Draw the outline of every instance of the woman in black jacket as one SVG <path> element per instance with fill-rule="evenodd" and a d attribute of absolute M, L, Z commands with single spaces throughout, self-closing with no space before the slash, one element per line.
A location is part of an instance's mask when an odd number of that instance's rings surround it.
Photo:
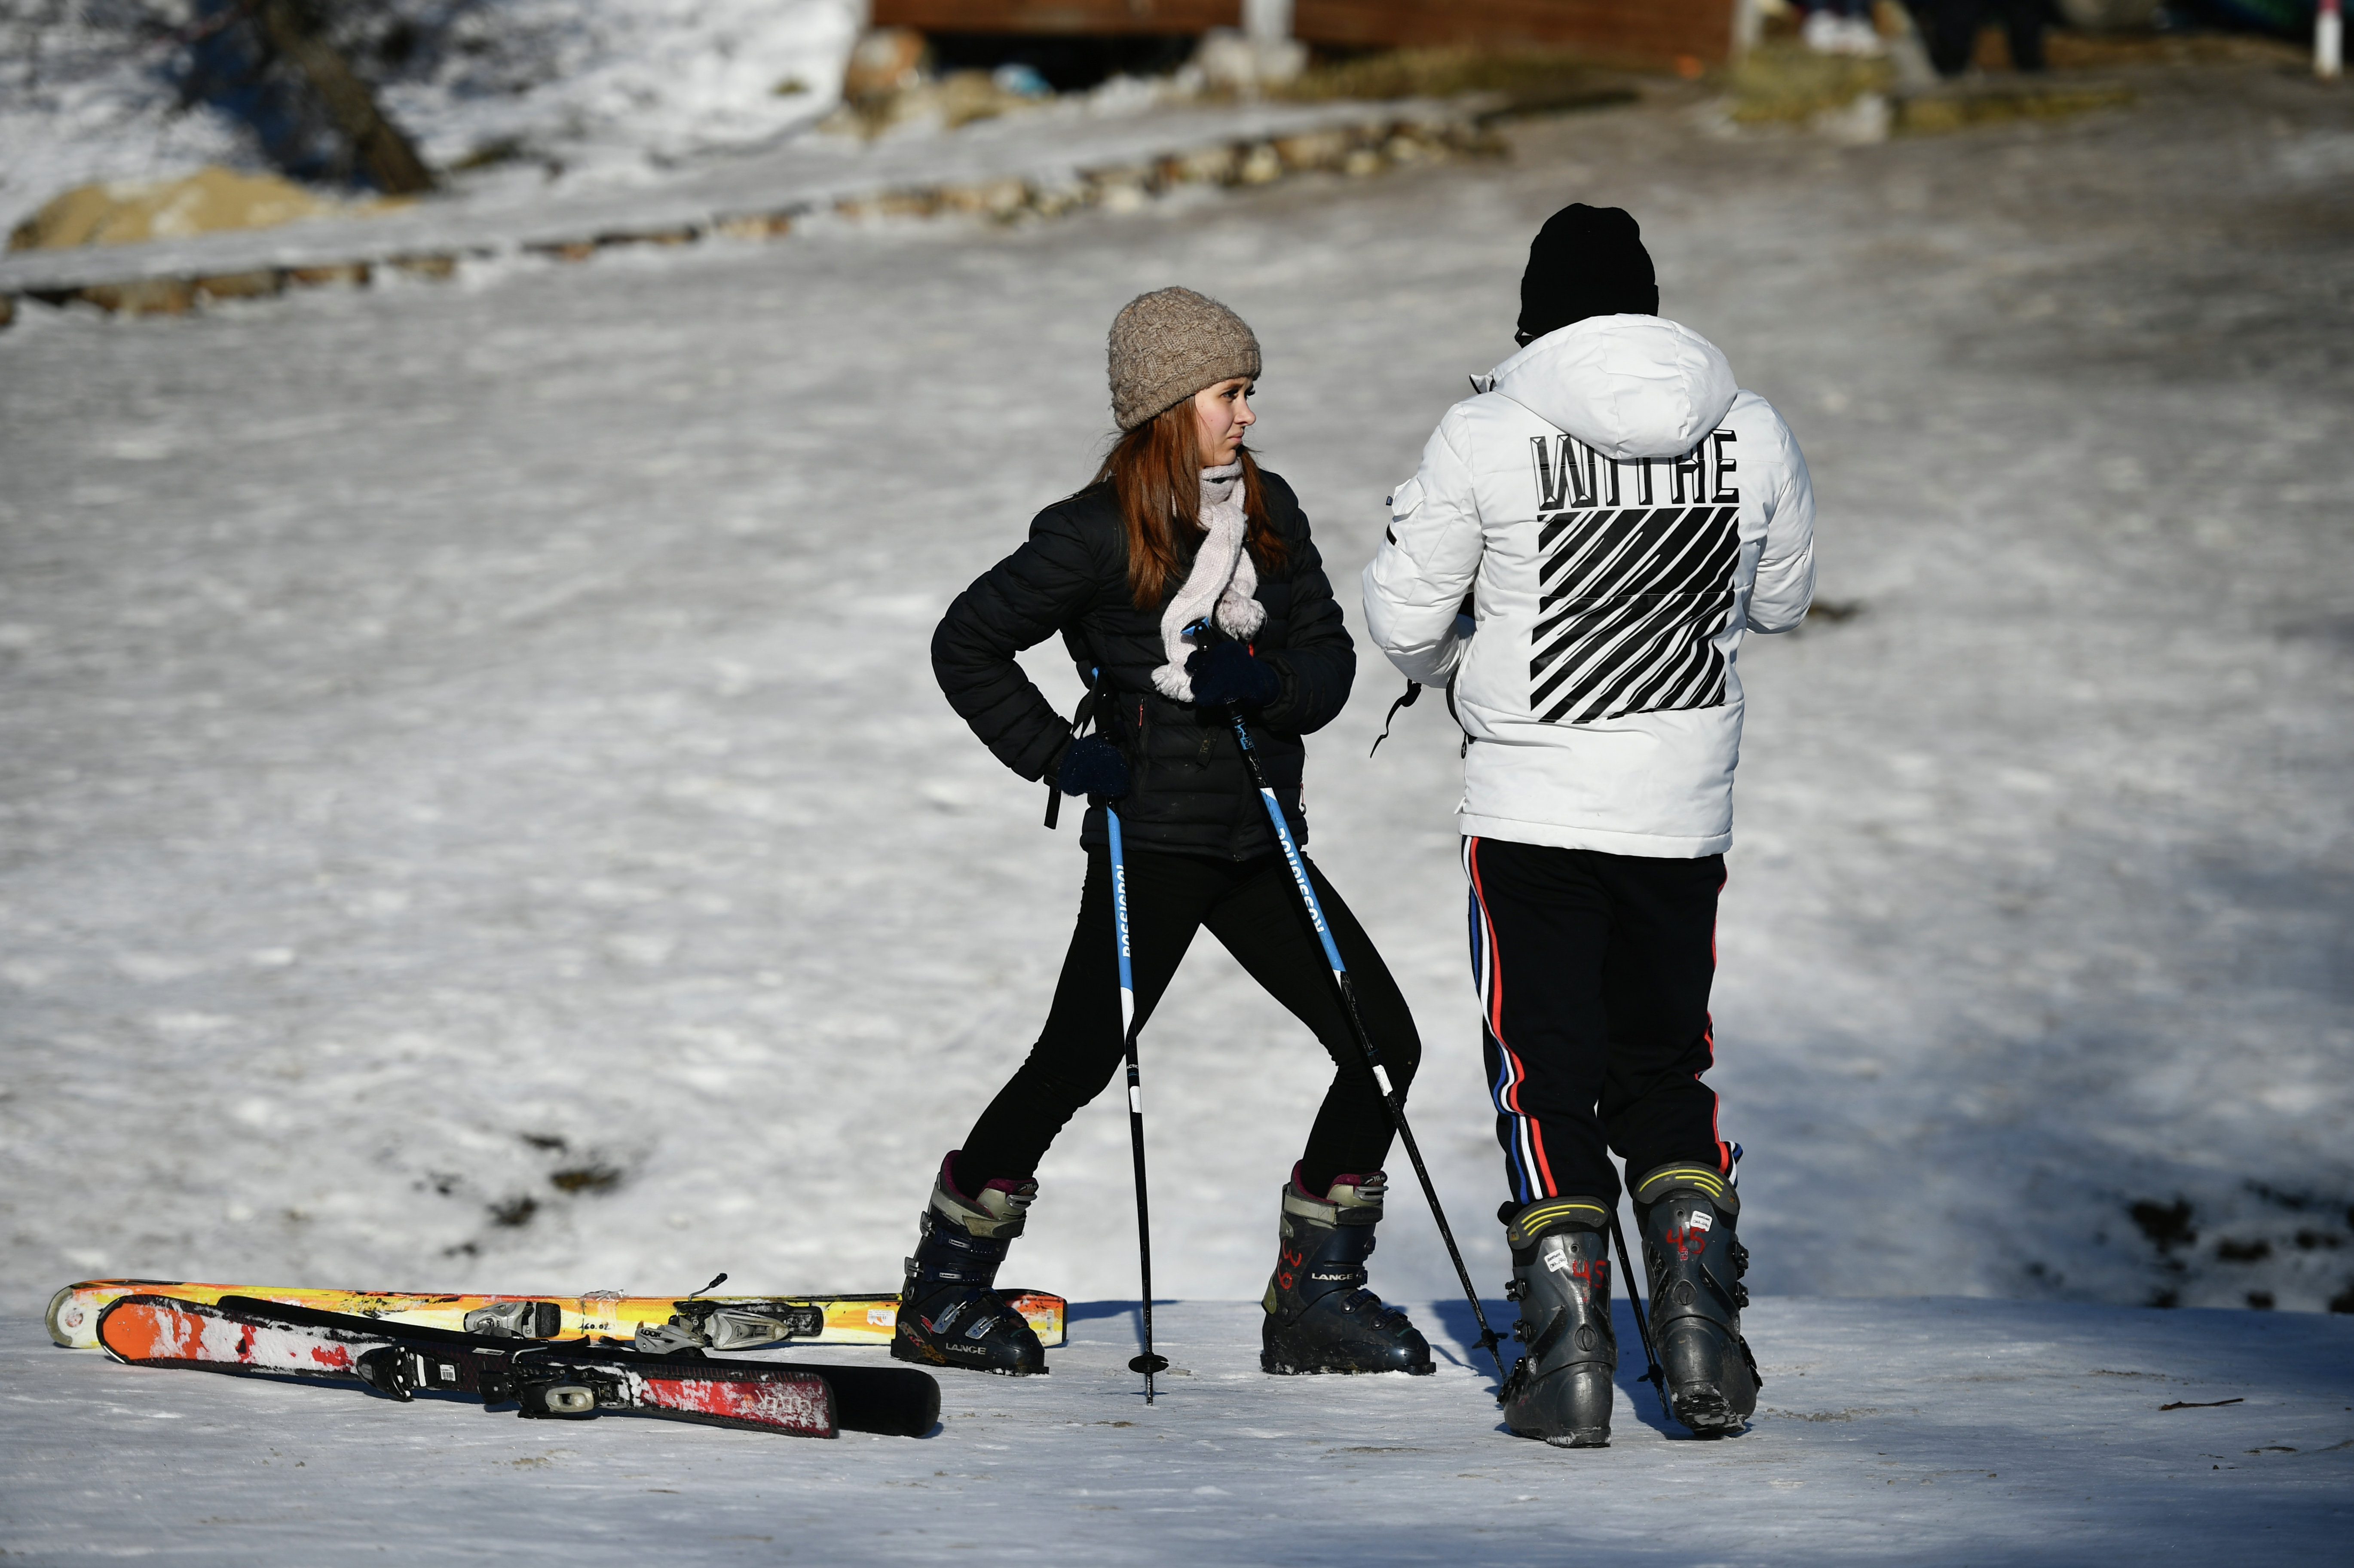
<path fill-rule="evenodd" d="M 1353 679 L 1354 652 L 1296 497 L 1242 447 L 1260 353 L 1250 329 L 1221 304 L 1180 288 L 1132 301 L 1110 333 L 1110 386 L 1121 437 L 1091 486 L 1037 514 L 1026 543 L 960 595 L 935 632 L 933 667 L 952 706 L 1015 773 L 1090 799 L 1081 840 L 1088 860 L 1079 915 L 1046 1023 L 1027 1058 L 940 1167 L 901 1298 L 892 1352 L 900 1359 L 1019 1374 L 1045 1370 L 1039 1340 L 992 1289 L 997 1269 L 1035 1193 L 1034 1168 L 1068 1118 L 1104 1088 L 1123 1061 L 1106 813 L 1117 809 L 1122 829 L 1135 1000 L 1140 1027 L 1167 988 L 1196 929 L 1204 926 L 1275 998 L 1317 1034 L 1337 1071 L 1282 1193 L 1278 1259 L 1265 1298 L 1262 1367 L 1272 1373 L 1433 1370 L 1426 1343 L 1404 1315 L 1364 1287 L 1393 1129 L 1231 730 L 1229 704 L 1241 711 L 1296 841 L 1308 838 L 1299 800 L 1305 736 L 1338 715 Z M 1331 885 L 1310 867 L 1317 893 L 1356 986 L 1363 1019 L 1401 1092 L 1411 1080 L 1421 1049 L 1408 1010 L 1380 957 Z M 1015 654 L 1058 631 L 1090 690 L 1097 733 L 1077 738 L 1016 664 Z"/>

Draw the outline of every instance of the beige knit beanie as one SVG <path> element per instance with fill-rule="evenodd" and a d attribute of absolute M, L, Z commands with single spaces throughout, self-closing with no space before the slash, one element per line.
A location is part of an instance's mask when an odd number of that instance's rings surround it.
<path fill-rule="evenodd" d="M 1249 327 L 1226 306 L 1183 287 L 1171 287 L 1139 296 L 1120 311 L 1110 330 L 1108 344 L 1109 387 L 1115 420 L 1123 432 L 1135 429 L 1204 388 L 1232 377 L 1257 377 L 1262 370 L 1259 345 Z"/>

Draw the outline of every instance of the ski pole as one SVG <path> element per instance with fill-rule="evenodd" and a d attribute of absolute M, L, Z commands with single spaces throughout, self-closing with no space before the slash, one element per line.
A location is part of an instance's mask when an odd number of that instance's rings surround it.
<path fill-rule="evenodd" d="M 1136 1197 L 1142 1299 L 1141 1312 L 1143 1351 L 1129 1362 L 1130 1369 L 1144 1375 L 1147 1405 L 1155 1402 L 1154 1376 L 1170 1363 L 1153 1351 L 1151 1270 L 1144 1133 L 1129 935 L 1121 830 L 1117 811 L 1108 804 L 1105 810 L 1108 833 L 1119 994 Z"/>
<path fill-rule="evenodd" d="M 1645 1306 L 1637 1287 L 1636 1277 L 1621 1222 L 1614 1204 L 1610 1217 L 1611 1231 L 1627 1284 L 1628 1296 L 1646 1357 L 1648 1369 L 1644 1381 L 1652 1383 L 1661 1404 L 1663 1414 L 1672 1419 L 1672 1413 L 1665 1389 L 1663 1372 L 1656 1354 Z"/>
<path fill-rule="evenodd" d="M 1479 1345 L 1490 1354 L 1501 1387 L 1505 1375 L 1497 1348 L 1502 1341 L 1490 1326 L 1405 1113 L 1402 1096 L 1396 1091 L 1363 1022 L 1352 981 L 1314 891 L 1302 858 L 1288 831 L 1281 805 L 1267 782 L 1241 713 L 1230 704 L 1227 710 L 1250 781 L 1260 795 L 1306 912 L 1328 959 L 1347 1022 L 1419 1181 L 1479 1329 Z"/>

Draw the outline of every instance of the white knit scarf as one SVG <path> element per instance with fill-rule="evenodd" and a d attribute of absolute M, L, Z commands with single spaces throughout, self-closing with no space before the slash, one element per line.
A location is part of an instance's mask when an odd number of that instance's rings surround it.
<path fill-rule="evenodd" d="M 1247 640 L 1265 623 L 1265 609 L 1254 598 L 1257 583 L 1255 567 L 1245 543 L 1246 525 L 1240 457 L 1228 464 L 1202 470 L 1199 524 L 1205 534 L 1186 580 L 1163 614 L 1161 628 L 1169 662 L 1153 672 L 1154 685 L 1164 694 L 1182 703 L 1193 701 L 1193 684 L 1184 666 L 1195 645 L 1183 635 L 1184 629 L 1214 610 L 1214 623 L 1230 637 Z"/>

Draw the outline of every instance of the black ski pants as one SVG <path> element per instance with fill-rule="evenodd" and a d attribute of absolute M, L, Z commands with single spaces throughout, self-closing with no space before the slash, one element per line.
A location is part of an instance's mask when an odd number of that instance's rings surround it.
<path fill-rule="evenodd" d="M 1337 1067 L 1307 1139 L 1300 1179 L 1320 1197 L 1339 1174 L 1369 1174 L 1381 1167 L 1393 1139 L 1389 1117 L 1341 1009 L 1329 964 L 1280 853 L 1238 863 L 1130 847 L 1126 865 L 1132 974 L 1140 1030 L 1165 992 L 1198 928 L 1206 927 L 1263 988 L 1317 1035 Z M 1103 1090 L 1124 1064 L 1108 853 L 1090 849 L 1079 914 L 1046 1022 L 1026 1060 L 978 1118 L 955 1161 L 955 1184 L 970 1195 L 994 1178 L 1026 1179 L 1072 1115 Z M 1420 1043 L 1407 1006 L 1377 951 L 1336 890 L 1310 863 L 1310 879 L 1355 988 L 1360 1013 L 1394 1083 L 1403 1095 L 1419 1063 Z"/>
<path fill-rule="evenodd" d="M 1691 1161 L 1728 1170 L 1729 1153 L 1716 1134 L 1717 1097 L 1701 1079 L 1714 1061 L 1709 999 L 1714 966 L 1714 921 L 1724 874 L 1722 855 L 1688 859 L 1638 857 L 1471 837 L 1462 842 L 1470 894 L 1470 951 L 1481 1003 L 1485 1058 L 1511 1190 L 1520 1204 L 1564 1194 L 1615 1201 L 1620 1190 L 1609 1156 L 1615 1150 L 1632 1179 L 1667 1163 Z"/>
<path fill-rule="evenodd" d="M 1999 16 L 2004 23 L 2013 68 L 2024 73 L 2046 69 L 2043 37 L 2045 0 L 1913 0 L 1914 17 L 1924 34 L 1933 65 L 1942 77 L 1956 77 L 1968 69 L 1975 55 L 1978 37 L 1989 13 Z"/>

